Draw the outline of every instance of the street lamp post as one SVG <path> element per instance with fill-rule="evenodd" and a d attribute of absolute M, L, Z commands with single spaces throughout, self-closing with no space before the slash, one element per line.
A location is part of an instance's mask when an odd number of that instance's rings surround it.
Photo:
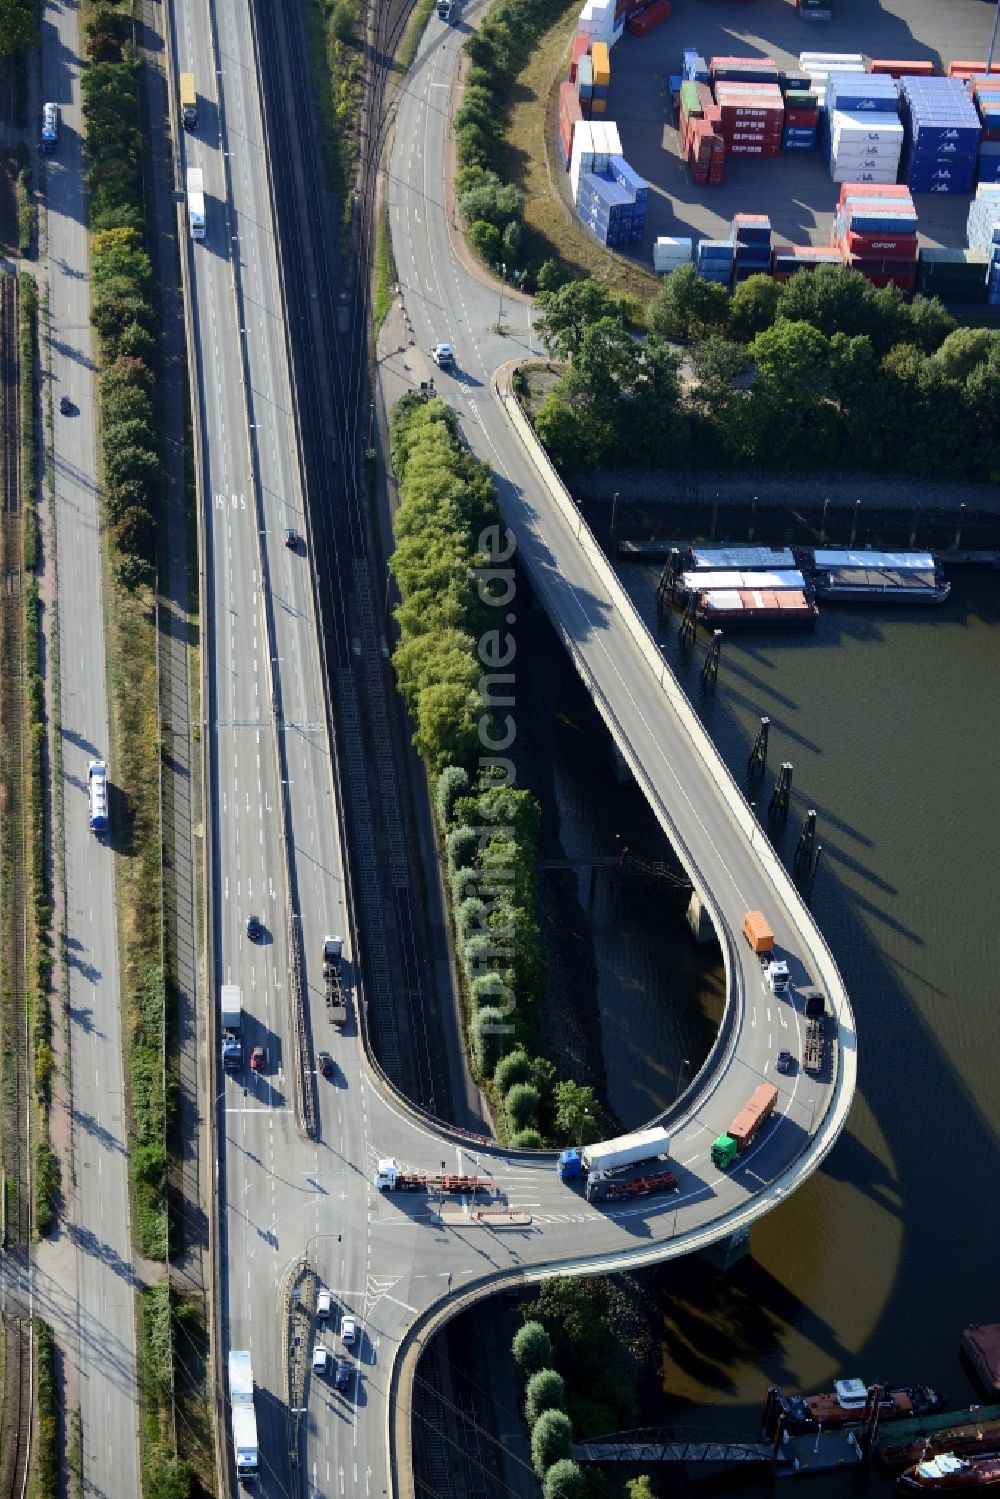
<path fill-rule="evenodd" d="M 619 492 L 615 491 L 613 495 L 611 522 L 611 528 L 610 533 L 612 545 L 614 545 L 615 540 L 617 507 L 619 498 Z"/>
<path fill-rule="evenodd" d="M 682 1082 L 690 1065 L 689 1059 L 682 1059 L 679 1064 L 678 1069 L 677 1085 L 675 1095 L 675 1101 L 679 1097 L 682 1090 Z"/>
<path fill-rule="evenodd" d="M 998 33 L 998 27 L 1000 27 L 1000 0 L 997 0 L 997 6 L 995 14 L 986 67 L 987 76 L 991 73 L 994 54 Z"/>
<path fill-rule="evenodd" d="M 503 302 L 506 272 L 506 267 L 505 263 L 500 263 L 501 279 L 501 283 L 499 301 L 498 320 L 497 331 L 502 333 L 502 324 Z"/>

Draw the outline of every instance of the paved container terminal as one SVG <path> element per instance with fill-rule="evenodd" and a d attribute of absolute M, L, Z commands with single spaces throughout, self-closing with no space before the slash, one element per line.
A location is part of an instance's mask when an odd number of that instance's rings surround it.
<path fill-rule="evenodd" d="M 942 71 L 951 59 L 986 59 L 995 12 L 994 5 L 972 0 L 832 0 L 835 18 L 829 23 L 804 23 L 790 0 L 674 0 L 670 18 L 641 39 L 626 33 L 611 52 L 611 82 L 607 118 L 618 123 L 625 158 L 651 184 L 644 242 L 630 250 L 633 258 L 651 267 L 652 245 L 659 235 L 725 238 L 734 212 L 766 213 L 772 222 L 773 243 L 828 244 L 838 192 L 821 149 L 800 153 L 785 151 L 770 159 L 727 156 L 721 187 L 694 186 L 680 154 L 668 93 L 668 76 L 680 72 L 682 49 L 693 46 L 709 61 L 713 55 L 769 55 L 781 70 L 797 71 L 799 51 L 860 52 L 871 58 L 932 59 Z M 922 245 L 964 248 L 968 195 L 915 195 Z"/>

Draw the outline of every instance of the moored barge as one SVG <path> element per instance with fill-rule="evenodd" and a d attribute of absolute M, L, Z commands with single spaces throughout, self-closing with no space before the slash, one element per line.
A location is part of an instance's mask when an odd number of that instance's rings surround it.
<path fill-rule="evenodd" d="M 835 1381 L 834 1390 L 810 1396 L 787 1395 L 776 1389 L 769 1390 L 765 1408 L 764 1429 L 771 1435 L 778 1426 L 791 1433 L 849 1428 L 869 1423 L 877 1409 L 879 1423 L 925 1415 L 941 1409 L 944 1398 L 925 1385 L 891 1386 L 867 1386 L 863 1380 L 855 1378 Z"/>
<path fill-rule="evenodd" d="M 912 552 L 880 552 L 866 549 L 856 550 L 813 549 L 812 557 L 813 580 L 818 598 L 829 601 L 858 602 L 897 602 L 907 604 L 942 603 L 950 596 L 951 586 L 932 554 Z"/>
<path fill-rule="evenodd" d="M 900 1476 L 899 1485 L 902 1489 L 936 1492 L 959 1489 L 977 1491 L 1000 1484 L 1000 1451 L 968 1457 L 960 1457 L 950 1452 L 923 1459 Z"/>

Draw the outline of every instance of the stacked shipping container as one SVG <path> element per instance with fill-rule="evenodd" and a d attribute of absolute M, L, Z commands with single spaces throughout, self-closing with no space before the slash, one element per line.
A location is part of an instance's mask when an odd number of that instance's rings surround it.
<path fill-rule="evenodd" d="M 734 284 L 738 284 L 755 274 L 768 274 L 771 263 L 771 227 L 769 218 L 763 215 L 737 213 L 732 220 L 731 238 L 734 246 L 733 275 Z"/>
<path fill-rule="evenodd" d="M 916 211 L 909 190 L 905 185 L 860 183 L 842 185 L 831 241 L 847 267 L 858 271 L 880 288 L 893 283 L 909 295 L 916 289 L 918 250 Z"/>
<path fill-rule="evenodd" d="M 903 127 L 898 118 L 897 87 L 891 77 L 861 73 L 836 72 L 827 81 L 824 132 L 826 152 L 833 180 L 837 182 L 857 182 L 896 183 L 904 137 Z"/>
<path fill-rule="evenodd" d="M 906 183 L 915 192 L 970 193 L 974 185 L 982 130 L 979 116 L 961 77 L 904 78 L 899 83 L 901 110 L 906 131 L 903 164 Z"/>
<path fill-rule="evenodd" d="M 968 215 L 967 233 L 970 250 L 983 253 L 986 257 L 985 273 L 986 301 L 991 306 L 1000 306 L 1000 184 L 981 183 L 978 187 Z"/>

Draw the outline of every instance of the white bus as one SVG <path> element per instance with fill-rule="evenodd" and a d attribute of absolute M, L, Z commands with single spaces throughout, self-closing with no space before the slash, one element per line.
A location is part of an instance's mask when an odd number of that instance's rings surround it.
<path fill-rule="evenodd" d="M 88 770 L 88 779 L 90 822 L 91 831 L 100 836 L 106 834 L 109 830 L 107 763 L 101 761 L 91 761 Z"/>

